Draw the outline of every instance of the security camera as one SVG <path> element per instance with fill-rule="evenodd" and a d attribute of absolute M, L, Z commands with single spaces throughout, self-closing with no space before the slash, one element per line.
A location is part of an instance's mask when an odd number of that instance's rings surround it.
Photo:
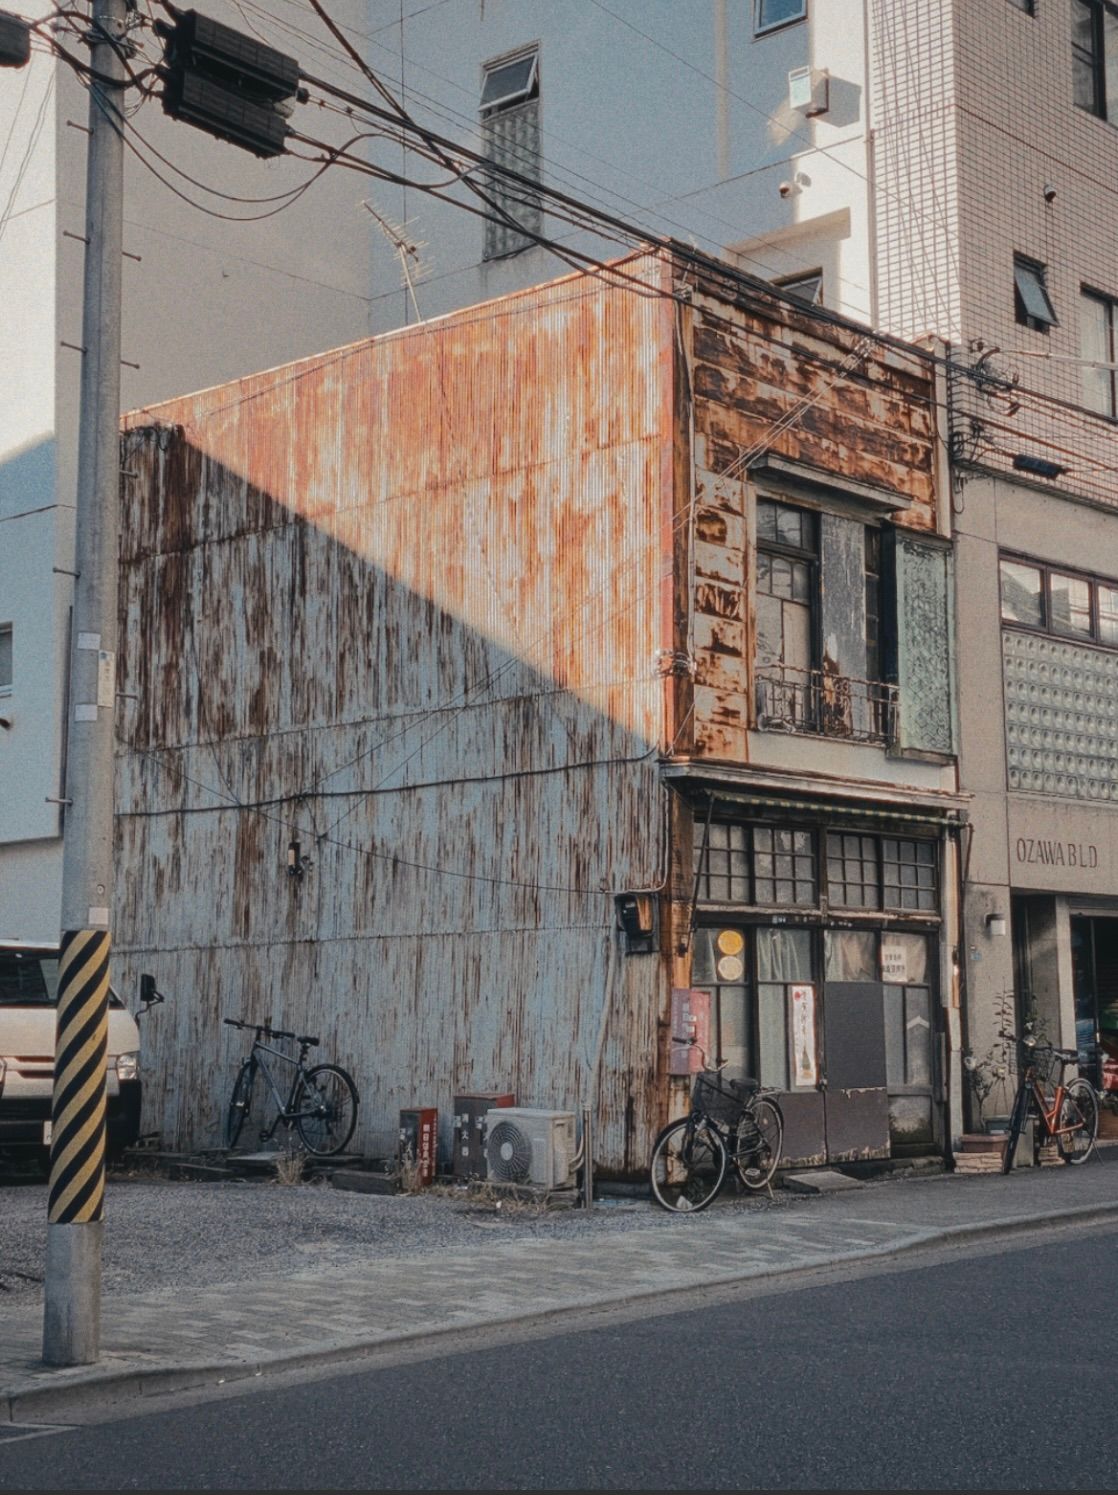
<path fill-rule="evenodd" d="M 1055 199 L 1057 195 L 1057 190 L 1054 185 L 1046 184 L 1043 190 L 1044 199 L 1046 203 L 1052 203 Z"/>
<path fill-rule="evenodd" d="M 782 180 L 779 185 L 778 190 L 781 197 L 785 198 L 791 195 L 794 189 L 792 181 L 787 180 Z"/>

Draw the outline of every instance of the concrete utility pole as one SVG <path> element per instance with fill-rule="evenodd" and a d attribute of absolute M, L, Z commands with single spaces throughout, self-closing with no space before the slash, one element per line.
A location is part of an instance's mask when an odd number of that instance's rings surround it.
<path fill-rule="evenodd" d="M 43 1361 L 57 1366 L 93 1363 L 99 1354 L 101 1265 L 105 1167 L 105 1092 L 113 832 L 113 732 L 115 700 L 119 494 L 120 346 L 123 183 L 122 92 L 126 76 L 121 48 L 127 27 L 128 0 L 92 0 L 90 122 L 86 199 L 86 236 L 75 564 L 64 840 L 61 959 L 52 1117 L 52 1143 L 43 1340 Z"/>

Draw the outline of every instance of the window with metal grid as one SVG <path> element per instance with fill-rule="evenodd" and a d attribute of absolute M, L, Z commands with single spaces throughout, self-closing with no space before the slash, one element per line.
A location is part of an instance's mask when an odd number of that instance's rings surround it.
<path fill-rule="evenodd" d="M 758 827 L 753 830 L 753 856 L 754 900 L 757 905 L 812 906 L 818 901 L 815 850 L 813 832 L 775 827 Z"/>
<path fill-rule="evenodd" d="M 934 912 L 936 908 L 936 850 L 933 842 L 883 837 L 882 842 L 882 863 L 884 908 L 905 911 Z"/>
<path fill-rule="evenodd" d="M 711 822 L 706 839 L 707 852 L 699 883 L 700 895 L 709 901 L 747 903 L 749 899 L 749 860 L 748 827 L 737 823 Z M 695 857 L 701 856 L 707 827 L 698 821 L 695 826 Z"/>
<path fill-rule="evenodd" d="M 876 909 L 881 907 L 879 852 L 878 837 L 870 835 L 832 832 L 827 835 L 827 877 L 829 901 L 835 906 L 857 909 Z"/>

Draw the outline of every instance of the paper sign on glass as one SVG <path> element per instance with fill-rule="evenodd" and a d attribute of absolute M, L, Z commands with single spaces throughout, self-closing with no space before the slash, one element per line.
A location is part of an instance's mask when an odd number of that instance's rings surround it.
<path fill-rule="evenodd" d="M 817 1070 L 815 1024 L 815 991 L 811 984 L 791 986 L 793 1046 L 794 1060 L 793 1069 L 795 1085 L 810 1086 L 817 1084 Z"/>
<path fill-rule="evenodd" d="M 888 935 L 883 935 L 881 942 L 881 978 L 884 983 L 906 984 L 908 978 L 907 944 L 902 940 L 891 940 Z"/>

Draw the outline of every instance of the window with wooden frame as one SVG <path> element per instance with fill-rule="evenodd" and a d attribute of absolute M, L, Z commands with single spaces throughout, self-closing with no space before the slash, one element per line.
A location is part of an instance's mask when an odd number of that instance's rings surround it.
<path fill-rule="evenodd" d="M 1003 556 L 1000 561 L 1001 616 L 1003 623 L 1044 632 L 1063 638 L 1118 648 L 1118 582 L 1076 572 L 1029 560 Z"/>
<path fill-rule="evenodd" d="M 830 907 L 855 911 L 879 911 L 895 913 L 935 914 L 938 908 L 937 852 L 934 840 L 831 830 L 827 832 L 826 855 L 826 887 Z"/>
<path fill-rule="evenodd" d="M 698 892 L 700 901 L 714 903 L 736 903 L 748 906 L 810 908 L 818 905 L 819 895 L 814 831 L 802 827 L 760 825 L 750 826 L 734 822 L 696 820 L 694 828 L 694 852 L 698 870 Z"/>
<path fill-rule="evenodd" d="M 884 681 L 883 639 L 882 532 L 879 524 L 828 509 L 803 507 L 761 495 L 756 500 L 755 675 L 757 724 L 761 729 L 811 733 L 871 742 L 890 741 L 894 728 L 895 689 Z"/>
<path fill-rule="evenodd" d="M 825 869 L 818 867 L 817 839 L 820 833 L 807 826 L 755 824 L 696 818 L 693 828 L 698 903 L 769 909 L 821 909 L 823 892 L 831 908 L 860 912 L 935 914 L 938 910 L 938 863 L 936 842 L 930 838 L 904 837 L 861 830 L 825 830 Z"/>

